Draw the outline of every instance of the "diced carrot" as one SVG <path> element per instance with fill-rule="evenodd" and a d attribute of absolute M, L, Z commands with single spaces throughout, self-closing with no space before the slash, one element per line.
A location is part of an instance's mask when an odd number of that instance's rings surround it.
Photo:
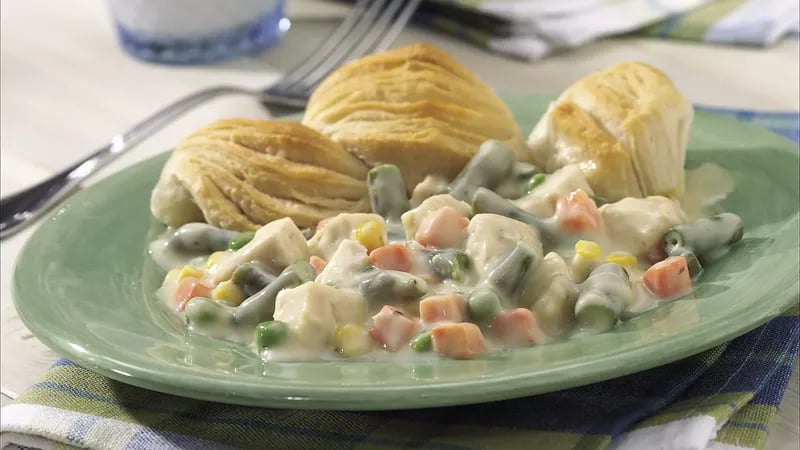
<path fill-rule="evenodd" d="M 403 244 L 396 243 L 374 249 L 369 255 L 369 260 L 370 264 L 380 269 L 401 271 L 406 272 L 410 272 L 411 263 L 409 251 Z"/>
<path fill-rule="evenodd" d="M 176 289 L 174 299 L 177 312 L 182 312 L 189 301 L 190 300 L 197 297 L 203 297 L 210 298 L 212 290 L 212 288 L 202 283 L 199 279 L 192 277 L 184 277 L 179 283 Z"/>
<path fill-rule="evenodd" d="M 518 308 L 508 311 L 503 311 L 494 318 L 492 322 L 492 328 L 496 337 L 507 346 L 531 345 L 536 343 L 536 324 L 534 315 L 531 310 L 523 308 Z"/>
<path fill-rule="evenodd" d="M 573 232 L 595 231 L 600 228 L 600 213 L 594 201 L 582 190 L 579 189 L 571 193 L 558 199 L 556 203 L 556 207 L 555 218 L 560 227 L 566 230 Z"/>
<path fill-rule="evenodd" d="M 469 220 L 452 207 L 445 206 L 430 214 L 423 222 L 417 231 L 415 236 L 415 240 L 425 247 L 448 248 L 461 246 L 466 238 Z"/>
<path fill-rule="evenodd" d="M 315 255 L 310 257 L 309 263 L 314 269 L 317 274 L 321 273 L 327 265 L 327 260 Z"/>
<path fill-rule="evenodd" d="M 420 328 L 420 324 L 417 320 L 413 320 L 409 318 L 396 308 L 385 304 L 382 309 L 373 317 L 373 323 L 369 330 L 369 336 L 387 350 L 393 352 L 398 350 L 407 345 Z"/>
<path fill-rule="evenodd" d="M 434 351 L 441 356 L 457 359 L 471 359 L 487 351 L 487 348 L 482 334 L 479 327 L 474 324 L 466 322 L 458 323 L 444 324 L 436 326 L 432 329 L 432 343 Z"/>
<path fill-rule="evenodd" d="M 651 266 L 644 274 L 642 280 L 645 287 L 656 296 L 662 299 L 672 299 L 690 292 L 692 288 L 692 282 L 686 259 L 681 256 L 673 256 L 666 259 Z"/>
<path fill-rule="evenodd" d="M 464 322 L 466 315 L 466 302 L 464 296 L 457 294 L 442 295 L 427 297 L 419 302 L 419 313 L 422 320 L 425 324 L 443 321 L 456 322 Z"/>

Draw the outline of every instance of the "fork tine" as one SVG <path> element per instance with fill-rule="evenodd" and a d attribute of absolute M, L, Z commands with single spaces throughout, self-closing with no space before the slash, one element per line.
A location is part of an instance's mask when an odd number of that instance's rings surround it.
<path fill-rule="evenodd" d="M 318 64 L 308 73 L 304 77 L 281 87 L 288 89 L 294 92 L 302 92 L 309 83 L 310 80 L 315 80 L 321 78 L 320 73 L 326 74 L 336 67 L 342 62 L 344 57 L 362 40 L 379 18 L 377 19 L 379 12 L 384 8 L 385 0 L 373 0 L 367 12 L 361 16 L 359 21 L 352 28 L 346 39 L 342 40 L 336 48 L 326 56 L 324 60 Z M 389 0 L 390 3 L 398 0 Z M 294 87 L 299 84 L 299 88 Z"/>
<path fill-rule="evenodd" d="M 327 65 L 321 65 L 297 84 L 300 89 L 307 91 L 318 84 L 330 71 L 344 63 L 362 56 L 378 48 L 388 48 L 406 24 L 417 7 L 419 0 L 392 0 L 384 12 L 371 26 L 360 40 L 356 41 L 356 45 L 343 49 L 327 61 Z M 400 13 L 395 15 L 402 5 L 403 7 Z"/>
<path fill-rule="evenodd" d="M 358 0 L 351 10 L 332 34 L 319 45 L 310 55 L 287 72 L 271 89 L 282 89 L 301 79 L 319 65 L 323 59 L 345 39 L 367 11 L 367 7 L 371 2 L 371 0 Z"/>
<path fill-rule="evenodd" d="M 342 61 L 342 63 L 354 58 L 364 55 L 373 45 L 377 40 L 377 36 L 391 24 L 395 14 L 402 4 L 404 0 L 392 0 L 378 19 L 374 22 L 364 38 L 353 48 Z"/>
<path fill-rule="evenodd" d="M 389 29 L 388 29 L 383 38 L 375 47 L 370 49 L 370 52 L 376 52 L 388 49 L 396 39 L 399 34 L 404 28 L 413 15 L 421 1 L 422 0 L 409 0 L 408 4 L 405 7 Z"/>

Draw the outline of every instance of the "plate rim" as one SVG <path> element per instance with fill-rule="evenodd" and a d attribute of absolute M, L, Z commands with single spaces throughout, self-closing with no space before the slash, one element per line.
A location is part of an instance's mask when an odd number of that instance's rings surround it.
<path fill-rule="evenodd" d="M 781 294 L 781 299 L 774 302 L 775 308 L 755 312 L 744 310 L 732 317 L 736 326 L 732 328 L 728 323 L 719 321 L 706 324 L 710 329 L 706 334 L 716 336 L 699 344 L 692 343 L 693 333 L 680 332 L 670 341 L 640 343 L 627 351 L 602 356 L 603 360 L 621 364 L 608 364 L 588 376 L 564 371 L 575 363 L 551 369 L 562 374 L 561 378 L 545 383 L 523 384 L 535 375 L 528 373 L 518 373 L 466 380 L 400 385 L 345 385 L 336 387 L 302 384 L 294 384 L 290 387 L 303 390 L 303 399 L 287 393 L 286 386 L 257 382 L 255 378 L 237 379 L 234 385 L 258 392 L 260 399 L 249 395 L 230 396 L 230 386 L 220 386 L 218 378 L 187 370 L 181 372 L 181 382 L 170 382 L 172 377 L 164 377 L 161 371 L 168 370 L 166 364 L 156 360 L 153 366 L 141 367 L 108 356 L 79 351 L 69 344 L 68 340 L 47 329 L 37 326 L 36 313 L 20 305 L 20 262 L 24 260 L 37 236 L 46 233 L 50 221 L 59 213 L 54 212 L 29 237 L 15 259 L 12 280 L 13 304 L 26 327 L 47 346 L 75 363 L 116 381 L 168 394 L 203 400 L 242 405 L 266 407 L 282 407 L 298 409 L 387 410 L 457 405 L 508 399 L 579 386 L 627 375 L 656 367 L 694 355 L 739 336 L 759 326 L 793 306 L 800 295 L 800 282 L 796 282 Z M 72 197 L 79 200 L 86 192 L 101 189 L 104 184 L 111 183 L 121 174 L 135 172 L 158 159 L 168 157 L 166 151 L 136 163 L 108 176 Z M 789 148 L 789 141 L 757 126 L 716 114 L 698 111 L 698 114 L 714 116 L 761 131 L 785 142 L 772 147 L 800 159 L 800 148 Z M 392 402 L 370 402 L 367 407 L 359 407 L 359 402 L 341 398 L 376 393 L 392 394 Z M 451 388 L 467 389 L 480 386 L 480 394 L 472 394 L 467 402 L 450 393 L 441 396 L 441 391 Z M 601 357 L 582 357 L 578 362 L 582 365 Z M 425 405 L 409 393 L 426 395 Z M 648 358 L 636 358 L 646 353 Z"/>

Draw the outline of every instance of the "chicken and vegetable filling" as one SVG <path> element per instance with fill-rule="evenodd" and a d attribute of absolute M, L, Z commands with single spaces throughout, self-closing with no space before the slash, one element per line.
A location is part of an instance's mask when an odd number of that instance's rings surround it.
<path fill-rule="evenodd" d="M 515 161 L 512 151 L 499 142 L 488 141 L 452 182 L 428 176 L 408 199 L 398 168 L 390 165 L 377 166 L 368 173 L 367 182 L 373 213 L 343 214 L 321 221 L 314 230 L 301 230 L 288 218 L 272 221 L 253 233 L 235 233 L 203 224 L 187 224 L 151 246 L 155 257 L 165 265 L 175 265 L 176 257 L 190 262 L 169 271 L 160 290 L 170 307 L 185 317 L 188 331 L 253 346 L 266 358 L 305 358 L 333 354 L 350 359 L 379 352 L 399 353 L 432 352 L 446 358 L 471 359 L 493 350 L 539 344 L 579 332 L 601 332 L 614 328 L 619 321 L 689 293 L 706 265 L 723 256 L 743 235 L 742 221 L 734 214 L 724 213 L 690 222 L 677 201 L 665 197 L 629 198 L 600 206 L 578 166 L 567 166 L 549 175 L 526 163 Z"/>

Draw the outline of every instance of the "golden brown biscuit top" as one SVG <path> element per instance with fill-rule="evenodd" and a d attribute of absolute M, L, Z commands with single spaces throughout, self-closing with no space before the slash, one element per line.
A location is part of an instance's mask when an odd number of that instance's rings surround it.
<path fill-rule="evenodd" d="M 476 152 L 480 144 L 489 139 L 504 140 L 522 159 L 524 155 L 521 132 L 510 111 L 494 91 L 474 76 L 463 66 L 443 51 L 429 44 L 417 44 L 371 55 L 352 62 L 336 70 L 318 87 L 309 100 L 303 123 L 329 136 L 370 165 L 392 163 L 399 167 L 410 191 L 426 174 L 437 174 L 452 178 Z"/>

